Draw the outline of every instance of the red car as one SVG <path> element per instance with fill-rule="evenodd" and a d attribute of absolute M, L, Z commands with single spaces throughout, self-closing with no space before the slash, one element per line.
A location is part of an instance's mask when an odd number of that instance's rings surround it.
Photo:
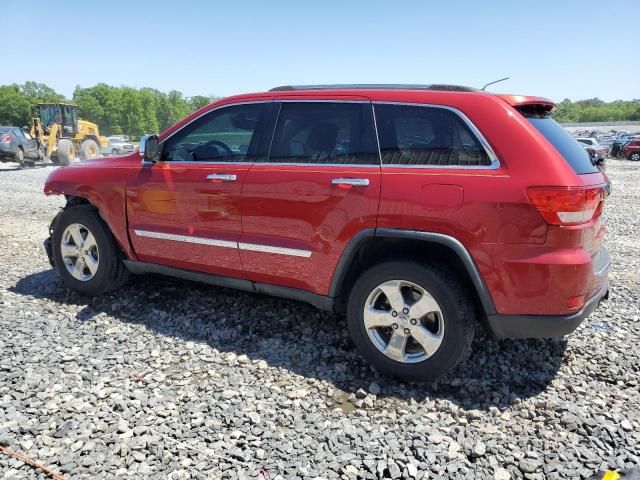
<path fill-rule="evenodd" d="M 629 159 L 633 161 L 640 161 L 640 138 L 634 138 L 624 147 L 623 151 L 625 158 Z"/>
<path fill-rule="evenodd" d="M 602 209 L 609 190 L 607 177 L 594 166 L 585 150 L 549 116 L 555 105 L 550 100 L 531 96 L 497 95 L 464 87 L 442 85 L 422 86 L 331 86 L 280 87 L 268 92 L 228 97 L 203 108 L 161 134 L 143 138 L 141 154 L 84 162 L 52 171 L 44 188 L 46 195 L 66 195 L 67 205 L 51 224 L 51 238 L 45 242 L 49 257 L 65 284 L 82 294 L 97 295 L 123 286 L 129 273 L 158 273 L 304 301 L 326 310 L 346 313 L 351 337 L 362 354 L 383 372 L 415 380 L 433 379 L 452 369 L 468 351 L 477 326 L 483 325 L 500 338 L 552 337 L 571 333 L 608 293 L 609 255 L 603 245 Z"/>

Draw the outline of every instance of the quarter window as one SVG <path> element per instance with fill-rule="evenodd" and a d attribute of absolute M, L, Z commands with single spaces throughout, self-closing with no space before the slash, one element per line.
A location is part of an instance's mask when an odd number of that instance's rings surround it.
<path fill-rule="evenodd" d="M 269 158 L 269 162 L 290 163 L 345 164 L 379 164 L 370 104 L 355 103 L 295 102 L 282 104 L 275 131 Z"/>
<path fill-rule="evenodd" d="M 193 162 L 202 161 L 231 162 L 254 161 L 253 155 L 258 143 L 258 134 L 264 109 L 262 103 L 231 106 L 216 110 L 196 120 L 166 140 L 163 147 L 162 161 L 186 161 Z"/>
<path fill-rule="evenodd" d="M 383 164 L 394 165 L 466 166 L 487 166 L 491 164 L 491 160 L 482 145 L 459 115 L 448 109 L 433 107 L 385 104 L 379 104 L 374 106 Z"/>

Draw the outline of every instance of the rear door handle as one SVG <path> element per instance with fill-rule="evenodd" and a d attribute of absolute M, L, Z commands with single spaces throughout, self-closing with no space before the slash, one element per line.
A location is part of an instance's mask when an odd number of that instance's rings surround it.
<path fill-rule="evenodd" d="M 353 186 L 364 187 L 369 185 L 369 179 L 363 178 L 334 178 L 331 183 L 338 186 Z"/>
<path fill-rule="evenodd" d="M 216 182 L 231 182 L 236 181 L 237 177 L 235 174 L 211 174 L 206 177 L 207 181 L 208 180 Z"/>

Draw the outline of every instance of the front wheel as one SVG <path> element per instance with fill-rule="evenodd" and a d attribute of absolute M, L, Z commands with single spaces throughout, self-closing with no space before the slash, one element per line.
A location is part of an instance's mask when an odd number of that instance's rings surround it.
<path fill-rule="evenodd" d="M 380 264 L 363 273 L 352 288 L 347 307 L 347 318 L 350 334 L 356 346 L 365 358 L 383 373 L 413 381 L 435 380 L 454 368 L 469 352 L 475 331 L 476 321 L 472 303 L 459 281 L 446 269 L 434 266 L 421 266 L 411 262 L 398 261 Z"/>
<path fill-rule="evenodd" d="M 98 295 L 118 288 L 124 284 L 128 277 L 128 272 L 123 262 L 122 254 L 110 231 L 95 209 L 90 205 L 79 205 L 66 208 L 56 220 L 52 237 L 52 242 L 54 263 L 59 275 L 65 284 L 72 289 L 86 295 Z"/>
<path fill-rule="evenodd" d="M 640 153 L 636 152 L 633 152 L 629 157 L 630 160 L 635 161 L 640 161 Z"/>

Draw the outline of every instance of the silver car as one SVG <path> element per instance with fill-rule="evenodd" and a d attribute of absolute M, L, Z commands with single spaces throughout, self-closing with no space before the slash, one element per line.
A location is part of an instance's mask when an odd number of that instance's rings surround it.
<path fill-rule="evenodd" d="M 117 136 L 108 137 L 108 145 L 100 150 L 103 155 L 117 155 L 128 154 L 133 153 L 134 149 L 134 145 L 132 143 L 126 142 L 124 138 Z"/>

